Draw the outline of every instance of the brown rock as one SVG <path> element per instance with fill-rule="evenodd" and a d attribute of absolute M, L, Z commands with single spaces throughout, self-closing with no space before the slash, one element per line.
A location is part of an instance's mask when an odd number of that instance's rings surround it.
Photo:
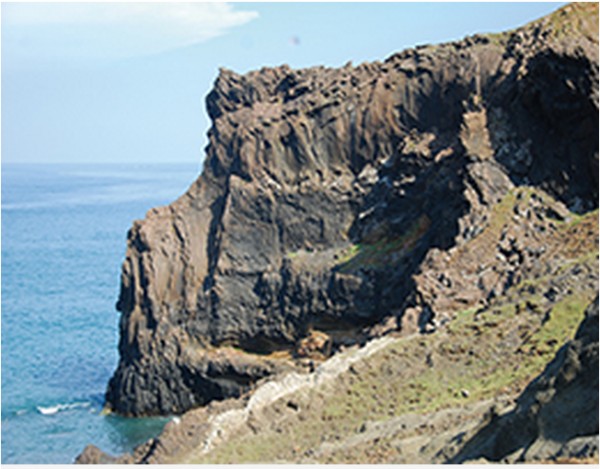
<path fill-rule="evenodd" d="M 115 464 L 117 459 L 105 453 L 95 446 L 93 445 L 88 445 L 76 459 L 74 464 Z"/>

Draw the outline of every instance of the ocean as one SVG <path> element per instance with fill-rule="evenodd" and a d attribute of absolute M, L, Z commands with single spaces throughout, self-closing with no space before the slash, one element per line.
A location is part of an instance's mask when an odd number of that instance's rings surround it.
<path fill-rule="evenodd" d="M 2 164 L 1 255 L 1 364 L 2 368 L 1 459 L 2 464 L 28 463 L 69 464 L 90 442 L 110 454 L 121 454 L 160 432 L 168 418 L 129 419 L 101 413 L 107 383 L 117 364 L 118 314 L 115 307 L 119 289 L 120 271 L 126 248 L 126 235 L 134 220 L 142 218 L 150 208 L 172 202 L 187 189 L 199 174 L 199 165 L 32 165 Z"/>

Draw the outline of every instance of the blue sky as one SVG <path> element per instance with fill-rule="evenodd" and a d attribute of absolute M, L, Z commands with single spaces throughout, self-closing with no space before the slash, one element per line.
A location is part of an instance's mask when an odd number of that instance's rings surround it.
<path fill-rule="evenodd" d="M 287 63 L 294 68 L 319 65 L 342 66 L 351 59 L 355 65 L 365 61 L 382 60 L 393 53 L 414 45 L 454 40 L 479 32 L 495 32 L 514 28 L 553 11 L 565 3 L 236 3 L 184 4 L 135 3 L 2 3 L 2 162 L 138 163 L 171 162 L 200 163 L 204 157 L 205 135 L 210 124 L 206 115 L 204 101 L 221 66 L 240 72 Z"/>

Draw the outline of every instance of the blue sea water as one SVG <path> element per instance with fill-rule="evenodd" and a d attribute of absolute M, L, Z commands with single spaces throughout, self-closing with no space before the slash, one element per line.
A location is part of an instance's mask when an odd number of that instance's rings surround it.
<path fill-rule="evenodd" d="M 126 244 L 126 234 L 134 219 L 143 218 L 150 208 L 169 203 L 185 192 L 200 172 L 197 165 L 19 165 L 2 164 L 1 275 L 1 354 L 2 370 L 1 463 L 71 463 L 87 444 L 91 443 L 112 454 L 122 453 L 160 432 L 167 419 L 127 419 L 112 415 L 101 415 L 106 384 L 117 364 L 118 316 L 115 307 Z"/>

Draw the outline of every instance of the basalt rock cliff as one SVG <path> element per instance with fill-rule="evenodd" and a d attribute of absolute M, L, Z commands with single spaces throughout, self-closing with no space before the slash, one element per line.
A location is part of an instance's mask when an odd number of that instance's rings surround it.
<path fill-rule="evenodd" d="M 243 75 L 222 69 L 205 103 L 212 122 L 203 173 L 187 192 L 171 205 L 151 210 L 144 221 L 136 221 L 130 231 L 117 308 L 121 313 L 118 367 L 105 394 L 109 408 L 124 415 L 171 414 L 244 393 L 261 379 L 287 370 L 308 368 L 337 350 L 392 331 L 402 334 L 433 332 L 463 309 L 484 307 L 511 288 L 539 278 L 551 278 L 540 292 L 551 307 L 581 285 L 597 289 L 597 272 L 591 268 L 565 272 L 563 266 L 574 247 L 559 236 L 559 226 L 598 207 L 598 4 L 572 4 L 545 18 L 508 33 L 471 36 L 459 42 L 400 51 L 384 61 L 334 69 L 318 67 L 294 71 L 288 67 L 266 68 Z"/>

